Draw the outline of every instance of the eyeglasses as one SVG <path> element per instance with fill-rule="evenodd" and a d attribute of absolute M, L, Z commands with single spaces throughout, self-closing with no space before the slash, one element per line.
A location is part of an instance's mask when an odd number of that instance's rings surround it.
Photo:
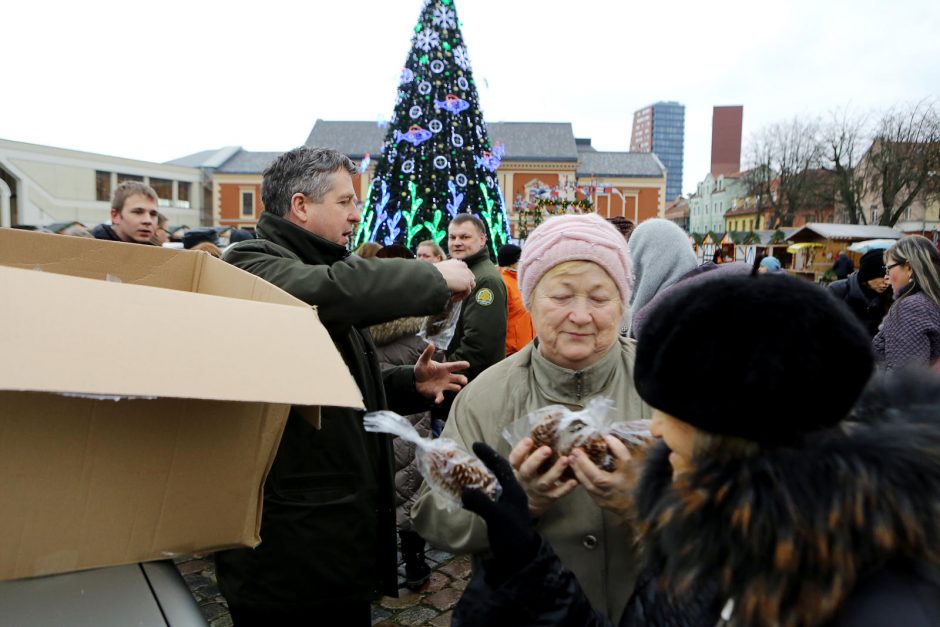
<path fill-rule="evenodd" d="M 901 263 L 891 263 L 893 264 L 888 264 L 884 266 L 885 271 L 886 273 L 890 271 L 893 268 L 900 265 L 904 265 Z"/>

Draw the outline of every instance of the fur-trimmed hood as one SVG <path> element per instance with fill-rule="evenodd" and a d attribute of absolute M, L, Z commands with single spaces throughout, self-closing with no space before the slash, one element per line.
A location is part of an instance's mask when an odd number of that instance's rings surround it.
<path fill-rule="evenodd" d="M 421 329 L 426 318 L 424 317 L 406 317 L 369 327 L 369 331 L 373 339 L 377 346 L 383 346 L 403 337 L 416 335 Z"/>
<path fill-rule="evenodd" d="M 834 428 L 807 436 L 799 446 L 768 448 L 751 457 L 702 463 L 696 470 L 672 482 L 667 448 L 660 444 L 650 451 L 637 492 L 638 524 L 651 562 L 663 564 L 661 584 L 681 595 L 718 584 L 720 603 L 734 599 L 733 625 L 821 625 L 832 619 L 853 590 L 859 578 L 897 560 L 940 566 L 940 380 L 908 373 L 902 377 L 873 379 L 849 419 Z M 814 411 L 809 407 L 793 407 L 793 411 Z"/>

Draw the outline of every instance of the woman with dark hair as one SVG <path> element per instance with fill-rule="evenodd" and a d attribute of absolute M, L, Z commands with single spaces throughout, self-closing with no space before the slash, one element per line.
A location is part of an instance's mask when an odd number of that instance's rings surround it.
<path fill-rule="evenodd" d="M 885 317 L 880 330 L 873 341 L 876 358 L 887 371 L 909 365 L 930 366 L 940 360 L 940 252 L 930 240 L 921 236 L 913 235 L 902 238 L 884 253 L 886 277 L 892 288 L 895 301 Z"/>
<path fill-rule="evenodd" d="M 633 376 L 637 391 L 654 409 L 650 432 L 660 440 L 646 455 L 629 517 L 638 528 L 643 567 L 619 626 L 801 626 L 851 627 L 876 625 L 933 626 L 940 624 L 940 392 L 940 382 L 928 373 L 872 378 L 873 360 L 868 336 L 853 315 L 813 283 L 780 274 L 720 277 L 705 290 L 681 286 L 665 297 L 639 336 Z M 453 625 L 610 625 L 608 618 L 590 606 L 575 577 L 557 560 L 551 546 L 534 531 L 524 497 L 507 462 L 479 442 L 472 449 L 496 474 L 504 491 L 496 503 L 478 490 L 464 490 L 463 506 L 484 518 L 494 558 L 475 574 L 455 611 Z M 701 369 L 705 357 L 717 354 L 731 331 L 752 338 L 719 373 Z M 578 449 L 569 457 L 578 477 L 603 476 Z M 728 381 L 735 381 L 734 404 L 713 394 Z"/>

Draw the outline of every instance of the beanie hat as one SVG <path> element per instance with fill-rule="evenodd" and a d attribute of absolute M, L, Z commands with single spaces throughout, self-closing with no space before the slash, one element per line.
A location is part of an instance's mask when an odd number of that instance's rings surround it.
<path fill-rule="evenodd" d="M 202 242 L 207 242 L 217 244 L 218 240 L 218 234 L 216 230 L 210 227 L 199 227 L 188 230 L 184 235 L 182 241 L 184 249 L 190 249 Z"/>
<path fill-rule="evenodd" d="M 858 279 L 859 283 L 864 283 L 876 278 L 883 278 L 886 273 L 884 258 L 884 250 L 878 249 L 868 251 L 862 256 L 860 261 L 858 273 Z"/>
<path fill-rule="evenodd" d="M 518 279 L 525 307 L 530 308 L 535 287 L 544 274 L 553 267 L 568 261 L 578 260 L 591 261 L 601 266 L 611 277 L 617 286 L 624 305 L 629 304 L 632 285 L 632 276 L 626 241 L 614 227 L 595 213 L 580 215 L 563 215 L 551 217 L 540 225 L 529 235 L 522 253 L 518 270 Z"/>
<path fill-rule="evenodd" d="M 750 276 L 725 276 L 703 285 L 679 285 L 656 306 L 639 333 L 634 371 L 635 386 L 640 396 L 652 406 L 708 433 L 738 437 L 766 444 L 784 444 L 797 440 L 802 434 L 835 425 L 848 414 L 871 374 L 873 365 L 870 338 L 848 308 L 822 288 L 803 279 L 779 273 Z M 701 367 L 726 351 L 728 336 L 747 338 L 733 357 L 718 369 Z M 715 390 L 728 390 L 728 398 L 715 394 Z"/>
<path fill-rule="evenodd" d="M 519 246 L 512 244 L 505 244 L 498 250 L 497 257 L 498 267 L 507 267 L 512 265 L 518 261 L 521 255 L 522 250 Z"/>
<path fill-rule="evenodd" d="M 781 263 L 778 258 L 771 256 L 762 258 L 759 265 L 767 269 L 767 271 L 772 273 L 781 271 Z"/>

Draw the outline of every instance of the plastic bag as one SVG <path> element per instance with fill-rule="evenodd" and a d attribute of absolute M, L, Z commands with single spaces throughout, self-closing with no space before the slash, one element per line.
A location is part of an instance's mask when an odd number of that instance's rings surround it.
<path fill-rule="evenodd" d="M 538 470 L 543 473 L 550 469 L 560 456 L 568 456 L 575 447 L 584 450 L 594 464 L 608 472 L 615 470 L 614 459 L 603 436 L 612 435 L 623 441 L 632 454 L 644 448 L 653 439 L 648 430 L 650 421 L 613 422 L 616 415 L 613 401 L 605 397 L 594 397 L 587 402 L 583 410 L 571 410 L 561 405 L 553 405 L 538 409 L 510 423 L 503 431 L 503 437 L 513 447 L 525 437 L 532 437 L 536 448 L 544 445 L 552 448 L 553 454 Z M 573 478 L 573 472 L 567 468 L 561 479 Z"/>
<path fill-rule="evenodd" d="M 435 316 L 428 316 L 422 328 L 417 335 L 426 342 L 434 345 L 437 350 L 446 351 L 455 333 L 456 327 L 462 308 L 463 301 L 451 302 L 443 313 Z"/>
<path fill-rule="evenodd" d="M 365 431 L 392 434 L 416 445 L 416 458 L 419 471 L 433 493 L 441 497 L 444 501 L 446 510 L 452 512 L 462 508 L 461 493 L 463 488 L 478 488 L 495 501 L 501 493 L 501 487 L 497 479 L 487 467 L 475 457 L 461 450 L 455 441 L 445 438 L 430 439 L 421 437 L 407 419 L 393 412 L 386 411 L 368 413 L 364 419 Z"/>

